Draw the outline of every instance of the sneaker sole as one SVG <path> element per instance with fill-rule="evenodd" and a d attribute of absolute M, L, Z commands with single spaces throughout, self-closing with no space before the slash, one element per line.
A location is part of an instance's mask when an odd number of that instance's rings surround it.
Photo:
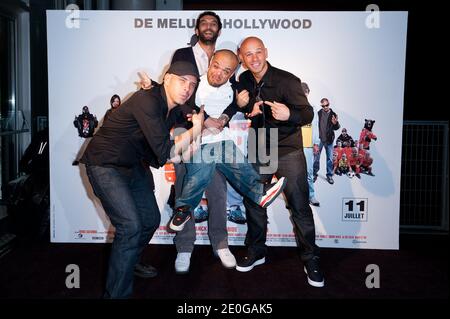
<path fill-rule="evenodd" d="M 318 287 L 319 288 L 324 287 L 324 280 L 321 282 L 314 281 L 309 278 L 308 273 L 305 267 L 304 266 L 304 271 L 307 276 L 308 281 L 308 285 L 309 284 L 314 287 Z"/>
<path fill-rule="evenodd" d="M 174 231 L 178 232 L 182 230 L 183 230 L 184 226 L 191 218 L 190 215 L 181 225 L 177 226 L 173 224 L 173 218 L 171 221 L 169 225 L 169 228 Z"/>
<path fill-rule="evenodd" d="M 250 271 L 256 266 L 261 265 L 265 263 L 265 257 L 263 257 L 263 258 L 256 261 L 250 266 L 246 267 L 243 267 L 236 265 L 236 270 L 242 272 L 246 272 Z"/>
<path fill-rule="evenodd" d="M 246 220 L 241 220 L 243 221 L 239 220 L 236 220 L 228 218 L 229 221 L 234 223 L 239 224 L 241 225 L 246 224 Z"/>
<path fill-rule="evenodd" d="M 226 265 L 222 262 L 221 262 L 224 268 L 229 269 L 235 269 L 236 267 L 236 265 L 232 266 L 228 266 Z"/>
<path fill-rule="evenodd" d="M 145 279 L 149 278 L 153 278 L 157 276 L 157 273 L 150 275 L 143 275 L 145 274 L 135 272 L 134 275 L 140 278 L 145 278 Z"/>
<path fill-rule="evenodd" d="M 188 270 L 182 271 L 175 270 L 176 274 L 182 275 L 185 274 L 189 273 L 189 268 Z"/>
<path fill-rule="evenodd" d="M 287 178 L 284 178 L 282 183 L 277 190 L 275 190 L 271 197 L 269 197 L 266 201 L 262 203 L 261 207 L 266 208 L 273 202 L 284 189 L 284 186 L 285 188 L 287 182 Z"/>

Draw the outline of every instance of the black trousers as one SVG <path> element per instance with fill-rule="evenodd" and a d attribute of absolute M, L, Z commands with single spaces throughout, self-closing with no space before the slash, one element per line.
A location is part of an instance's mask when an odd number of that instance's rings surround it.
<path fill-rule="evenodd" d="M 277 178 L 283 177 L 287 177 L 287 182 L 284 192 L 289 207 L 291 211 L 294 231 L 302 260 L 306 261 L 319 254 L 319 248 L 315 243 L 315 226 L 312 211 L 309 205 L 309 190 L 307 180 L 306 160 L 302 149 L 285 155 L 278 158 L 278 167 L 275 174 Z M 249 252 L 255 254 L 260 257 L 265 256 L 267 252 L 266 240 L 267 228 L 267 210 L 257 205 L 247 198 L 244 198 L 244 203 L 246 210 L 247 224 L 248 228 L 245 243 L 248 248 Z M 273 175 L 261 175 L 262 180 L 269 181 Z M 258 167 L 254 167 L 259 171 Z"/>

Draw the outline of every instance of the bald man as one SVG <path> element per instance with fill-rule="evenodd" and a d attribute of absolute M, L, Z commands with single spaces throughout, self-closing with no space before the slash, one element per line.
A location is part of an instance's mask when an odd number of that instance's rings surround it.
<path fill-rule="evenodd" d="M 216 169 L 221 172 L 220 179 L 214 178 L 215 188 L 207 193 L 209 205 L 213 205 L 209 215 L 208 226 L 210 241 L 214 251 L 226 268 L 234 268 L 237 261 L 228 248 L 228 237 L 226 223 L 226 180 L 230 181 L 233 186 L 257 205 L 268 206 L 281 192 L 286 180 L 281 179 L 267 190 L 260 181 L 259 175 L 248 162 L 234 143 L 228 127 L 224 127 L 237 110 L 239 105 L 244 106 L 240 101 L 235 101 L 234 91 L 229 80 L 235 71 L 239 62 L 237 57 L 231 50 L 220 50 L 215 52 L 210 65 L 206 74 L 201 77 L 199 86 L 195 94 L 195 104 L 204 106 L 210 117 L 218 118 L 222 123 L 220 128 L 210 128 L 203 131 L 202 136 L 201 146 L 198 152 L 194 154 L 193 161 L 185 163 L 186 171 L 181 194 L 176 199 L 174 215 L 169 225 L 171 229 L 178 232 L 174 240 L 178 252 L 175 264 L 176 273 L 188 273 L 191 255 L 194 247 L 195 237 L 195 225 L 192 216 L 193 209 L 199 204 L 204 190 L 212 180 Z"/>
<path fill-rule="evenodd" d="M 249 139 L 249 157 L 252 149 L 265 148 L 265 154 L 271 154 L 277 151 L 278 157 L 273 174 L 261 174 L 262 180 L 270 180 L 274 173 L 277 178 L 287 177 L 287 184 L 284 190 L 288 205 L 291 210 L 294 230 L 309 284 L 316 287 L 324 287 L 324 279 L 319 266 L 319 249 L 315 243 L 315 228 L 313 216 L 309 203 L 309 195 L 305 157 L 303 152 L 301 126 L 311 123 L 313 116 L 313 110 L 304 93 L 299 78 L 288 72 L 274 67 L 267 61 L 268 51 L 262 40 L 256 37 L 247 37 L 242 43 L 239 50 L 241 60 L 248 70 L 240 75 L 240 85 L 243 89 L 240 94 L 246 94 L 249 99 L 249 104 L 245 108 L 252 120 L 251 128 L 255 130 L 265 129 L 262 135 L 263 139 Z M 267 250 L 266 242 L 267 224 L 267 210 L 253 203 L 247 199 L 243 199 L 246 208 L 248 229 L 246 239 L 247 255 L 237 262 L 236 270 L 244 272 L 252 270 L 254 266 L 264 264 Z M 259 173 L 263 172 L 262 168 L 268 164 L 257 158 L 256 168 Z M 277 139 L 273 137 L 270 129 L 276 129 L 278 134 Z M 270 143 L 272 136 L 276 143 Z"/>

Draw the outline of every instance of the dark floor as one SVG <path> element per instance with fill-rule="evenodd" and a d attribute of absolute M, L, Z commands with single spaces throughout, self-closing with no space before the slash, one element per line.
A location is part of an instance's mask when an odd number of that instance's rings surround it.
<path fill-rule="evenodd" d="M 322 266 L 326 279 L 326 286 L 322 289 L 310 287 L 307 283 L 301 262 L 295 248 L 270 247 L 266 265 L 258 266 L 251 272 L 243 273 L 223 268 L 219 260 L 214 257 L 209 246 L 197 246 L 192 257 L 191 272 L 186 275 L 175 275 L 173 263 L 176 253 L 173 245 L 150 245 L 145 252 L 144 259 L 158 268 L 159 274 L 155 279 L 135 279 L 135 298 L 158 299 L 263 299 L 268 300 L 299 299 L 448 299 L 449 294 L 448 275 L 448 236 L 403 235 L 400 239 L 400 251 L 378 250 L 331 249 L 322 249 Z M 0 299 L 21 299 L 100 298 L 103 292 L 109 245 L 103 244 L 68 244 L 31 243 L 18 245 L 10 252 L 0 259 Z M 65 283 L 67 274 L 65 271 L 68 264 L 77 264 L 80 269 L 80 289 L 67 289 Z M 364 283 L 368 274 L 365 270 L 368 264 L 377 264 L 380 269 L 380 289 L 368 289 Z M 233 252 L 241 255 L 244 251 L 244 247 L 232 247 Z"/>

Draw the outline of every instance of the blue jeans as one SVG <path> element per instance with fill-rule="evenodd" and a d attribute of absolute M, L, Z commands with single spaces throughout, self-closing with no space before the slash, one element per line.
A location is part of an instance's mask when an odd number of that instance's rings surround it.
<path fill-rule="evenodd" d="M 243 205 L 243 198 L 228 182 L 227 185 L 227 207 L 235 206 L 239 206 Z"/>
<path fill-rule="evenodd" d="M 86 171 L 95 194 L 100 200 L 104 209 L 116 231 L 112 246 L 107 275 L 105 298 L 128 298 L 132 295 L 134 274 L 134 267 L 138 262 L 144 247 L 146 247 L 160 223 L 160 214 L 154 194 L 154 188 L 153 177 L 150 170 L 138 165 L 126 171 L 118 168 L 86 165 Z"/>
<path fill-rule="evenodd" d="M 263 194 L 263 185 L 260 181 L 259 175 L 236 146 L 233 141 L 224 141 L 216 143 L 203 144 L 198 152 L 196 152 L 191 162 L 186 164 L 186 173 L 183 184 L 182 193 L 176 200 L 175 207 L 187 205 L 193 210 L 199 203 L 202 197 L 203 192 L 210 182 L 216 169 L 222 173 L 235 189 L 255 203 L 259 203 Z M 226 192 L 222 195 L 226 198 Z"/>
<path fill-rule="evenodd" d="M 326 163 L 327 171 L 326 175 L 328 176 L 332 176 L 333 174 L 333 162 L 332 158 L 333 150 L 333 146 L 332 142 L 331 144 L 322 143 L 320 140 L 319 145 L 319 149 L 318 153 L 314 155 L 314 176 L 317 176 L 318 172 L 320 168 L 320 158 L 323 146 L 324 148 L 325 146 L 326 156 Z"/>
<path fill-rule="evenodd" d="M 307 178 L 309 189 L 309 197 L 310 199 L 315 197 L 314 186 L 314 178 L 313 180 L 314 172 L 313 174 L 314 168 L 313 170 L 314 162 L 314 158 L 315 156 L 313 152 L 313 148 L 311 147 L 304 147 L 304 149 L 303 149 L 306 161 L 307 173 Z"/>

